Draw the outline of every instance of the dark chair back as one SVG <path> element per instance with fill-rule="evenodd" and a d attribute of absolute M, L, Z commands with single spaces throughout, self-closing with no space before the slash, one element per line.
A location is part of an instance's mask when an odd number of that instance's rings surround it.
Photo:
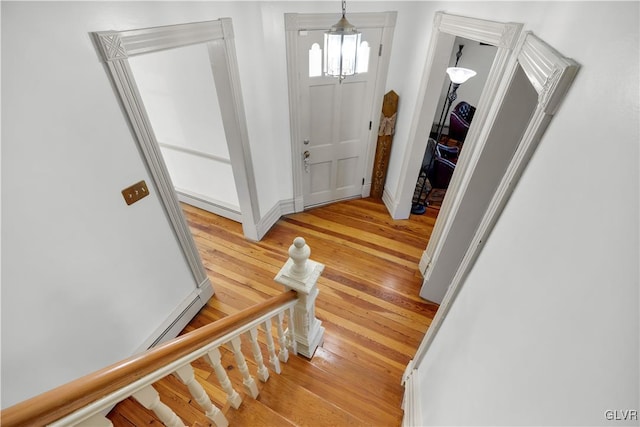
<path fill-rule="evenodd" d="M 463 142 L 466 137 L 469 127 L 475 113 L 476 108 L 464 101 L 458 103 L 450 115 L 449 134 L 449 138 L 462 142 Z"/>

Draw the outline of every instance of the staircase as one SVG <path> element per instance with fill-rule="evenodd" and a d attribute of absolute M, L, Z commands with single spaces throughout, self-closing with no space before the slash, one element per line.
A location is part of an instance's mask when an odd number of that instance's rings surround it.
<path fill-rule="evenodd" d="M 383 204 L 372 198 L 339 203 L 282 218 L 261 242 L 254 243 L 244 240 L 241 225 L 189 206 L 183 208 L 211 280 L 216 284 L 216 295 L 185 329 L 184 334 L 195 331 L 219 319 L 226 318 L 282 292 L 282 284 L 273 280 L 286 259 L 285 249 L 297 235 L 304 234 L 315 249 L 311 258 L 326 262 L 329 267 L 320 277 L 321 289 L 315 306 L 326 330 L 323 344 L 316 349 L 312 359 L 290 353 L 287 363 L 281 363 L 281 373 L 277 375 L 269 365 L 267 338 L 260 327 L 257 340 L 270 376 L 265 383 L 257 377 L 258 366 L 252 352 L 251 341 L 245 332 L 241 337 L 241 346 L 249 371 L 254 378 L 259 394 L 254 400 L 246 391 L 230 345 L 226 343 L 219 346 L 221 364 L 242 401 L 237 410 L 231 406 L 213 368 L 204 357 L 193 361 L 194 376 L 231 425 L 266 426 L 281 425 L 333 426 L 352 425 L 399 426 L 402 418 L 401 404 L 403 389 L 400 385 L 402 374 L 438 307 L 416 296 L 422 280 L 415 269 L 436 219 L 432 212 L 406 221 L 391 221 Z M 180 379 L 170 374 L 154 383 L 162 402 L 166 403 L 185 425 L 215 426 Z M 115 426 L 162 425 L 159 417 L 130 396 L 115 406 L 106 417 Z M 278 353 L 280 344 L 274 319 L 271 330 Z M 288 329 L 288 311 L 283 317 L 283 330 Z M 3 410 L 2 425 L 9 425 Z M 98 427 L 103 418 L 91 425 Z"/>
<path fill-rule="evenodd" d="M 263 383 L 268 381 L 272 373 L 281 374 L 281 363 L 288 362 L 290 352 L 296 356 L 299 347 L 302 354 L 311 358 L 322 341 L 324 330 L 315 315 L 314 303 L 318 293 L 316 283 L 325 265 L 309 260 L 310 249 L 303 238 L 297 237 L 289 249 L 289 258 L 274 280 L 286 287 L 285 292 L 237 313 L 197 329 L 152 349 L 10 407 L 2 412 L 2 425 L 6 427 L 47 425 L 57 426 L 97 427 L 150 424 L 136 417 L 132 421 L 119 412 L 110 419 L 103 416 L 104 411 L 118 404 L 124 406 L 138 404 L 151 413 L 163 424 L 169 427 L 183 427 L 187 425 L 213 425 L 217 427 L 228 427 L 227 415 L 240 408 L 244 401 L 258 398 L 260 392 L 256 379 Z M 246 413 L 255 418 L 249 424 L 280 425 L 285 419 L 267 408 L 263 405 L 245 405 L 236 422 L 241 426 L 250 419 L 242 420 Z M 252 354 L 253 371 L 248 365 L 246 354 Z M 212 372 L 216 377 L 218 386 L 214 386 Z M 233 375 L 234 381 L 230 379 L 229 370 Z M 275 405 L 280 401 L 272 398 Z M 195 401 L 198 407 L 190 404 Z"/>

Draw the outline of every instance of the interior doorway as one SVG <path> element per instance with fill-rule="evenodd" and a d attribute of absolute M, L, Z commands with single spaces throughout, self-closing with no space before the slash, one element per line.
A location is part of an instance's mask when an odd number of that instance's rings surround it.
<path fill-rule="evenodd" d="M 129 61 L 139 92 L 179 200 L 238 222 L 242 222 L 241 211 L 228 147 L 216 87 L 211 68 L 211 60 L 206 44 L 202 43 L 130 57 Z"/>
<path fill-rule="evenodd" d="M 431 208 L 437 215 L 448 192 L 449 185 L 455 172 L 458 162 L 462 155 L 465 140 L 474 117 L 479 101 L 497 52 L 497 46 L 457 36 L 449 60 L 448 67 L 459 67 L 471 70 L 476 74 L 458 86 L 454 86 L 449 78 L 445 79 L 439 98 L 436 114 L 433 118 L 428 140 L 412 201 L 411 214 L 420 215 Z"/>
<path fill-rule="evenodd" d="M 129 59 L 139 55 L 197 45 L 206 46 L 207 70 L 212 72 L 234 179 L 245 237 L 252 240 L 258 240 L 259 207 L 244 113 L 231 19 L 225 18 L 219 20 L 121 31 L 105 31 L 92 33 L 98 49 L 103 57 L 107 70 L 139 146 L 152 180 L 150 190 L 155 192 L 167 215 L 170 223 L 199 288 L 213 290 L 186 221 L 164 158 L 129 63 Z"/>

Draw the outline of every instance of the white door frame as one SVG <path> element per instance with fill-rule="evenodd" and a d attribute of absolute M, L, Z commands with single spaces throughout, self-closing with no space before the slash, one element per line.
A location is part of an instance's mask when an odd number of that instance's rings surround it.
<path fill-rule="evenodd" d="M 148 117 L 127 58 L 136 55 L 201 43 L 207 44 L 235 181 L 238 194 L 244 236 L 251 240 L 259 240 L 257 225 L 260 217 L 258 201 L 241 90 L 231 18 L 223 18 L 218 20 L 122 31 L 93 32 L 97 47 L 101 53 L 145 159 L 154 185 L 187 261 L 198 284 L 209 283 L 203 264 L 179 203 L 178 198 Z"/>
<path fill-rule="evenodd" d="M 521 139 L 517 143 L 517 149 L 489 205 L 440 306 L 413 360 L 409 363 L 404 380 L 406 380 L 413 370 L 418 368 L 443 323 L 445 318 L 462 287 L 468 275 L 513 191 L 536 147 L 572 83 L 579 68 L 576 62 L 562 55 L 531 32 L 526 32 L 521 39 L 515 54 L 509 62 L 505 76 L 500 83 L 487 127 L 488 133 L 495 126 L 501 125 L 496 119 L 519 66 L 523 70 L 538 96 L 536 108 L 528 123 Z"/>
<path fill-rule="evenodd" d="M 484 128 L 489 116 L 489 112 L 496 101 L 496 95 L 508 61 L 515 47 L 523 25 L 519 23 L 503 23 L 437 12 L 434 17 L 433 29 L 424 70 L 418 96 L 418 101 L 409 134 L 409 142 L 400 172 L 400 179 L 395 194 L 397 198 L 393 201 L 386 190 L 383 199 L 393 219 L 404 219 L 410 216 L 411 202 L 432 124 L 435 116 L 451 53 L 457 36 L 497 46 L 497 51 L 465 142 L 465 148 L 462 152 L 452 178 L 432 233 L 419 265 L 426 283 L 435 268 L 446 269 L 444 281 L 448 286 L 473 236 L 473 231 L 463 236 L 455 236 L 450 233 L 457 230 L 456 219 L 476 166 L 487 140 L 488 134 Z M 485 208 L 479 208 L 473 215 L 479 224 Z M 452 248 L 460 257 L 448 256 L 441 258 L 441 254 L 447 249 L 451 252 Z M 439 303 L 441 299 L 429 297 Z"/>
<path fill-rule="evenodd" d="M 285 13 L 285 21 L 289 100 L 289 107 L 291 142 L 294 209 L 296 213 L 304 210 L 303 188 L 302 139 L 301 124 L 297 113 L 300 109 L 300 82 L 297 70 L 299 61 L 298 52 L 298 31 L 305 30 L 327 30 L 339 20 L 340 15 L 331 13 L 309 14 Z M 383 28 L 381 42 L 383 46 L 379 62 L 374 92 L 373 111 L 381 111 L 390 58 L 393 35 L 397 15 L 396 11 L 373 13 L 349 13 L 349 21 L 358 28 Z M 364 171 L 365 181 L 362 191 L 362 197 L 368 197 L 371 189 L 371 176 L 373 167 L 377 137 L 377 132 L 371 132 L 367 142 L 367 148 Z M 372 118 L 372 129 L 378 129 L 380 117 L 374 114 Z"/>

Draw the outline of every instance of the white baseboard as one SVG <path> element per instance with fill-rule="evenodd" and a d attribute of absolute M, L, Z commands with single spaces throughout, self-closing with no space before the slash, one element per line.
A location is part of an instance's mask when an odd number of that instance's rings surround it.
<path fill-rule="evenodd" d="M 388 191 L 386 187 L 383 189 L 382 200 L 388 211 L 391 216 L 393 217 L 393 213 L 395 209 L 395 201 L 391 195 Z"/>
<path fill-rule="evenodd" d="M 215 293 L 209 279 L 205 279 L 205 281 L 182 301 L 156 330 L 156 331 L 136 349 L 135 353 L 143 352 L 150 348 L 174 338 L 178 335 Z"/>
<path fill-rule="evenodd" d="M 286 215 L 294 212 L 294 199 L 289 199 L 287 200 L 282 200 L 278 202 L 271 208 L 267 214 L 262 217 L 257 225 L 258 236 L 258 240 L 262 239 L 266 234 L 281 217 L 282 215 Z"/>
<path fill-rule="evenodd" d="M 423 426 L 419 392 L 416 382 L 415 370 L 405 379 L 405 391 L 402 404 L 402 409 L 404 410 L 404 414 L 402 422 L 402 427 L 414 427 Z"/>
<path fill-rule="evenodd" d="M 289 199 L 285 200 L 282 200 L 279 202 L 280 206 L 281 215 L 286 215 L 297 212 L 295 210 L 295 203 L 294 199 Z"/>
<path fill-rule="evenodd" d="M 419 270 L 423 277 L 423 279 L 427 280 L 428 279 L 427 275 L 427 271 L 429 268 L 431 261 L 431 259 L 426 250 L 424 250 L 419 263 Z M 430 274 L 430 269 L 429 272 Z"/>
<path fill-rule="evenodd" d="M 189 194 L 183 190 L 176 189 L 176 193 L 178 197 L 179 201 L 199 208 L 231 220 L 242 223 L 242 217 L 240 211 L 240 209 L 229 205 L 223 202 L 209 199 L 195 194 Z"/>

